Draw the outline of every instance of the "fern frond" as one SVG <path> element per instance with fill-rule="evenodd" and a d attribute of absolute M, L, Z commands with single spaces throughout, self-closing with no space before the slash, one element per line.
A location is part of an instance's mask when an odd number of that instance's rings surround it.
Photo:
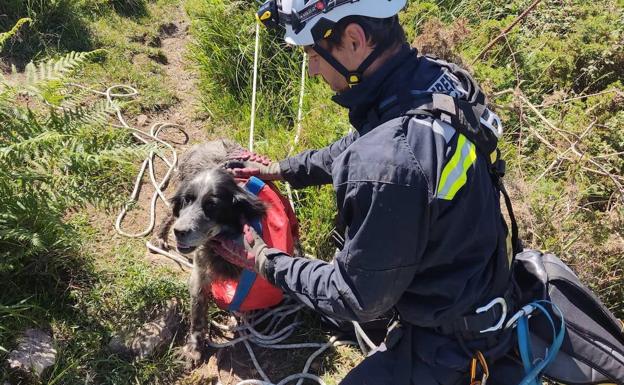
<path fill-rule="evenodd" d="M 53 81 L 63 80 L 69 72 L 75 70 L 84 64 L 88 60 L 101 53 L 102 49 L 88 52 L 71 52 L 64 56 L 58 59 L 51 59 L 45 62 L 36 65 L 32 62 L 28 63 L 25 69 L 26 79 L 26 88 L 34 93 L 39 94 L 42 87 Z"/>
<path fill-rule="evenodd" d="M 43 150 L 48 149 L 54 149 L 63 138 L 68 136 L 54 131 L 46 131 L 36 136 L 4 147 L 0 147 L 0 161 L 6 160 L 8 157 L 12 159 L 21 155 L 19 154 L 25 154 L 29 157 L 40 155 Z"/>
<path fill-rule="evenodd" d="M 76 103 L 72 103 L 65 107 L 61 108 L 64 118 L 67 122 L 78 122 L 88 124 L 105 125 L 110 114 L 114 113 L 119 106 L 113 100 L 112 104 L 105 100 L 101 100 L 90 106 L 83 106 Z"/>
<path fill-rule="evenodd" d="M 32 23 L 32 19 L 28 18 L 22 18 L 17 21 L 17 22 L 12 29 L 7 32 L 1 33 L 0 34 L 0 49 L 1 51 L 3 47 L 6 42 L 7 41 L 18 32 L 21 27 L 28 23 Z"/>

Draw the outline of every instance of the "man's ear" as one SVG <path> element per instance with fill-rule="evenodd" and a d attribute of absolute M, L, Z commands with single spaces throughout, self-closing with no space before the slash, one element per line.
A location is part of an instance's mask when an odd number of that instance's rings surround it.
<path fill-rule="evenodd" d="M 233 205 L 237 213 L 241 214 L 247 221 L 258 219 L 264 215 L 266 211 L 266 207 L 260 199 L 253 195 L 239 188 L 235 192 L 233 198 Z"/>
<path fill-rule="evenodd" d="M 368 41 L 364 30 L 359 24 L 355 23 L 351 23 L 344 28 L 343 37 L 343 41 L 345 46 L 351 51 L 355 53 L 364 49 L 368 47 Z"/>

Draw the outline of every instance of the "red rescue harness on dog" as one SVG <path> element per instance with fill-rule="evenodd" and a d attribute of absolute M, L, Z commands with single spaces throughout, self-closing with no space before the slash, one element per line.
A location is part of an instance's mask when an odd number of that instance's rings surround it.
<path fill-rule="evenodd" d="M 251 177 L 245 184 L 245 188 L 251 193 L 259 197 L 267 205 L 267 213 L 258 223 L 250 223 L 266 243 L 270 247 L 278 249 L 292 255 L 294 251 L 294 242 L 298 235 L 298 223 L 294 213 L 288 201 L 277 189 L 273 184 L 264 182 L 256 177 Z M 255 272 L 244 269 L 238 280 L 232 279 L 223 279 L 216 277 L 208 288 L 219 307 L 225 310 L 243 312 L 268 308 L 276 305 L 282 301 L 284 293 Z"/>

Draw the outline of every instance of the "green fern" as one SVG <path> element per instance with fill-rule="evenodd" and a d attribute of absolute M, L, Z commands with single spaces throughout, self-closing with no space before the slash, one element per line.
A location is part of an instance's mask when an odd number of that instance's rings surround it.
<path fill-rule="evenodd" d="M 102 49 L 88 52 L 71 52 L 64 56 L 58 59 L 51 59 L 45 62 L 37 64 L 31 63 L 27 64 L 25 71 L 26 79 L 25 88 L 37 94 L 41 94 L 42 89 L 51 82 L 64 80 L 67 75 L 72 71 L 77 69 L 87 61 L 102 53 Z"/>
<path fill-rule="evenodd" d="M 120 107 L 118 103 L 114 101 L 110 102 L 106 100 L 101 100 L 90 106 L 83 106 L 76 103 L 72 103 L 65 106 L 61 107 L 61 111 L 63 112 L 64 118 L 68 123 L 75 121 L 86 124 L 104 125 L 107 124 L 108 119 L 112 113 L 113 113 Z"/>
<path fill-rule="evenodd" d="M 0 273 L 18 271 L 28 264 L 37 263 L 38 255 L 58 253 L 75 247 L 77 238 L 64 220 L 67 211 L 87 205 L 108 205 L 121 204 L 135 167 L 135 161 L 155 149 L 150 146 L 136 147 L 126 131 L 111 127 L 107 123 L 112 113 L 121 107 L 121 103 L 110 103 L 105 100 L 92 101 L 92 95 L 79 88 L 65 85 L 73 72 L 96 54 L 96 52 L 71 53 L 62 58 L 38 64 L 30 63 L 26 69 L 26 82 L 0 90 L 0 121 L 2 125 L 0 132 Z M 27 107 L 18 99 L 24 90 L 34 94 Z"/>

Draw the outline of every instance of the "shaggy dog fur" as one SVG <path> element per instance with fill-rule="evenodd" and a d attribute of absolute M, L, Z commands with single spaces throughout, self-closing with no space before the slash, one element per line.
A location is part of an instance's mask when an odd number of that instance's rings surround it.
<path fill-rule="evenodd" d="M 168 249 L 168 233 L 173 226 L 178 251 L 187 255 L 193 253 L 194 265 L 189 282 L 191 302 L 190 332 L 188 341 L 182 353 L 189 364 L 196 364 L 201 360 L 204 344 L 203 338 L 206 325 L 207 301 L 203 288 L 210 284 L 212 277 L 237 277 L 240 273 L 241 269 L 226 261 L 211 250 L 208 242 L 217 235 L 235 236 L 242 233 L 242 224 L 262 217 L 265 213 L 265 206 L 257 197 L 238 186 L 233 177 L 223 167 L 228 161 L 228 155 L 242 148 L 236 143 L 224 139 L 194 146 L 181 157 L 174 181 L 178 187 L 171 201 L 172 211 L 158 227 L 152 240 L 152 244 L 163 249 Z"/>

